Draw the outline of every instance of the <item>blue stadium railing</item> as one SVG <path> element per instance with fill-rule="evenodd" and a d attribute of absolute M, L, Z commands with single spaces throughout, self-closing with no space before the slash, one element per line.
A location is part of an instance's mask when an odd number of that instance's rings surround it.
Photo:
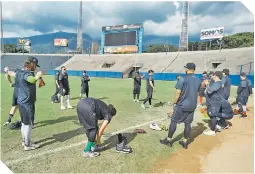
<path fill-rule="evenodd" d="M 123 73 L 121 72 L 102 71 L 87 71 L 87 75 L 91 77 L 110 78 L 123 78 Z M 154 73 L 154 78 L 155 80 L 170 81 L 175 81 L 176 79 L 176 75 L 179 74 L 182 76 L 186 75 L 185 74 L 177 73 Z M 238 75 L 230 75 L 230 77 L 232 85 L 237 86 L 240 84 L 240 76 Z M 70 75 L 68 76 L 80 76 L 82 75 L 82 71 L 79 71 L 69 70 L 66 72 Z M 254 88 L 254 76 L 252 73 L 251 75 L 247 75 L 247 78 L 252 81 L 251 82 Z M 51 70 L 47 72 L 50 75 L 54 75 L 56 72 L 56 70 Z M 139 74 L 144 74 L 146 79 L 148 77 L 148 73 L 139 72 L 141 73 Z M 199 78 L 201 78 L 203 76 L 200 74 L 194 74 Z"/>

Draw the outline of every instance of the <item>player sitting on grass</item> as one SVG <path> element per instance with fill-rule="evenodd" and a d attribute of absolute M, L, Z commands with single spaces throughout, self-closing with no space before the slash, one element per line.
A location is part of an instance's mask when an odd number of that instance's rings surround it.
<path fill-rule="evenodd" d="M 216 134 L 216 130 L 221 128 L 217 125 L 217 116 L 219 119 L 223 119 L 225 122 L 225 119 L 231 119 L 233 116 L 233 110 L 230 104 L 224 97 L 224 90 L 222 87 L 222 80 L 221 82 L 222 76 L 222 72 L 218 71 L 214 74 L 213 78 L 214 82 L 209 85 L 209 81 L 207 79 L 205 82 L 206 86 L 205 95 L 206 97 L 207 113 L 211 120 L 210 127 L 211 130 L 210 131 L 202 132 L 206 135 L 214 136 Z"/>
<path fill-rule="evenodd" d="M 236 115 L 240 113 L 241 111 L 241 117 L 247 117 L 246 110 L 246 105 L 249 97 L 252 93 L 252 89 L 248 87 L 251 85 L 249 85 L 250 83 L 246 77 L 246 73 L 241 73 L 240 76 L 241 81 L 239 87 L 238 85 L 237 94 L 237 105 L 235 110 L 234 111 L 234 115 Z"/>
<path fill-rule="evenodd" d="M 112 118 L 112 117 L 116 115 L 116 110 L 112 104 L 111 106 L 111 104 L 107 106 L 104 102 L 98 99 L 90 98 L 84 98 L 78 102 L 77 109 L 78 118 L 80 123 L 81 123 L 85 130 L 86 134 L 88 138 L 88 142 L 84 150 L 83 156 L 88 158 L 95 157 L 101 155 L 97 151 L 102 149 L 102 146 L 97 146 L 96 143 L 99 145 L 101 144 L 100 140 L 103 133 L 105 129 L 110 122 Z M 99 130 L 98 126 L 98 120 L 104 120 Z"/>

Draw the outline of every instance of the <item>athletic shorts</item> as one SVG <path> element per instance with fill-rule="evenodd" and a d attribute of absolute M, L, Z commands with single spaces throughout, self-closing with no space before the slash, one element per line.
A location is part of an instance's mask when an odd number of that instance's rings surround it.
<path fill-rule="evenodd" d="M 237 101 L 239 101 L 237 103 L 242 105 L 246 105 L 248 101 L 248 97 L 238 97 Z"/>
<path fill-rule="evenodd" d="M 135 87 L 133 91 L 133 94 L 140 94 L 140 87 Z"/>
<path fill-rule="evenodd" d="M 81 89 L 81 94 L 85 94 L 87 92 L 88 94 L 89 90 L 89 86 L 82 86 Z"/>
<path fill-rule="evenodd" d="M 13 106 L 17 106 L 18 105 L 17 101 L 17 97 L 15 91 L 13 92 L 12 105 Z"/>
<path fill-rule="evenodd" d="M 35 108 L 35 104 L 19 104 L 19 110 L 21 118 L 21 122 L 25 124 L 26 125 L 30 125 L 34 124 L 31 122 L 34 120 Z"/>
<path fill-rule="evenodd" d="M 60 87 L 59 91 L 61 96 L 70 95 L 70 88 L 62 88 Z M 65 89 L 65 93 L 64 91 Z"/>
<path fill-rule="evenodd" d="M 171 120 L 176 122 L 179 123 L 192 123 L 194 115 L 194 111 L 190 112 L 186 111 L 182 111 L 184 110 L 179 106 L 177 104 L 174 108 L 174 110 L 173 114 L 171 118 Z"/>

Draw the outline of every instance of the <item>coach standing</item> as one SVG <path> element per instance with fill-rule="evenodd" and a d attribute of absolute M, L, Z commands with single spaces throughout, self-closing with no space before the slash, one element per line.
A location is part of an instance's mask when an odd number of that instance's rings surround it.
<path fill-rule="evenodd" d="M 67 108 L 64 106 L 64 96 L 67 96 L 67 107 L 69 109 L 73 109 L 73 108 L 70 104 L 70 91 L 68 78 L 68 74 L 67 74 L 65 66 L 62 66 L 61 68 L 61 72 L 62 72 L 59 77 L 59 82 L 60 88 L 61 100 L 60 98 L 61 104 L 61 109 L 64 110 Z"/>
<path fill-rule="evenodd" d="M 34 118 L 35 113 L 36 91 L 36 83 L 38 79 L 42 76 L 42 72 L 41 71 L 37 72 L 36 77 L 34 74 L 35 69 L 36 71 L 36 67 L 41 67 L 38 65 L 38 61 L 35 57 L 29 56 L 28 57 L 25 61 L 24 66 L 24 70 L 19 70 L 15 72 L 10 71 L 9 72 L 7 67 L 5 70 L 7 74 L 15 77 L 17 83 L 19 84 L 17 96 L 17 101 L 21 118 L 22 127 L 21 128 L 23 143 L 21 144 L 25 147 L 24 148 L 25 151 L 29 150 L 33 150 L 39 147 L 38 145 L 32 143 L 31 140 L 31 136 L 32 126 Z"/>
<path fill-rule="evenodd" d="M 154 71 L 153 70 L 149 70 L 148 73 L 149 77 L 148 75 L 147 84 L 147 88 L 146 86 L 147 94 L 147 98 L 146 98 L 141 106 L 144 110 L 145 109 L 145 105 L 149 100 L 150 109 L 151 107 L 151 103 L 153 92 L 154 91 L 155 91 L 154 81 L 153 76 Z"/>
<path fill-rule="evenodd" d="M 185 65 L 186 71 L 186 75 L 183 79 L 183 80 L 178 81 L 178 83 L 176 86 L 176 94 L 174 104 L 175 104 L 173 114 L 171 118 L 171 123 L 169 128 L 168 137 L 163 140 L 160 140 L 160 143 L 171 147 L 172 145 L 172 139 L 173 135 L 176 131 L 177 123 L 183 123 L 185 124 L 184 135 L 184 139 L 178 142 L 186 149 L 188 148 L 188 144 L 187 142 L 191 132 L 191 124 L 193 120 L 194 114 L 194 112 L 197 106 L 198 93 L 200 89 L 201 80 L 194 76 L 195 69 L 196 67 L 194 63 L 187 63 L 186 67 Z"/>

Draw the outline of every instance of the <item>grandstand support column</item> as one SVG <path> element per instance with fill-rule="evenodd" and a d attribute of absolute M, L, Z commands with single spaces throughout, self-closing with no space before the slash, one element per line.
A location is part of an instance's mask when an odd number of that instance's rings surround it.
<path fill-rule="evenodd" d="M 83 22 L 82 13 L 82 1 L 80 1 L 79 6 L 79 10 L 78 25 L 77 40 L 77 46 L 76 50 L 78 54 L 82 54 L 83 52 L 83 39 L 82 35 L 83 31 L 83 27 L 82 22 Z"/>
<path fill-rule="evenodd" d="M 183 3 L 182 14 L 182 19 L 181 30 L 179 42 L 179 50 L 177 51 L 188 51 L 188 25 L 189 9 L 189 3 L 188 1 L 184 1 Z"/>

